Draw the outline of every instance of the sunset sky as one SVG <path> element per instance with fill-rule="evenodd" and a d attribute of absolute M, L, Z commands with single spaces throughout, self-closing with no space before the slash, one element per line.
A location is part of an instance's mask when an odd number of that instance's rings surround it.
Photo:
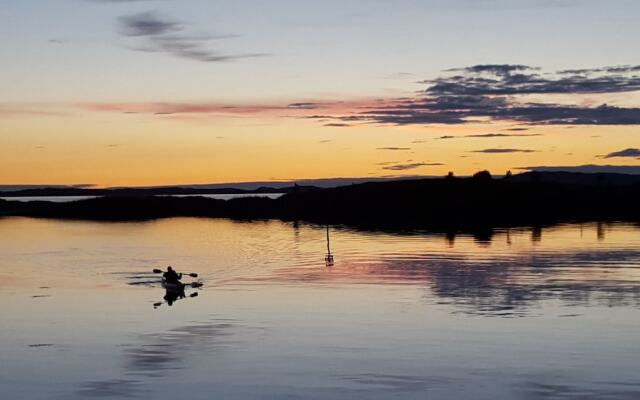
<path fill-rule="evenodd" d="M 322 0 L 223 1 L 207 0 L 19 0 L 0 4 L 0 57 L 2 68 L 0 99 L 0 185 L 45 184 L 90 184 L 100 186 L 185 184 L 346 177 L 469 174 L 483 168 L 498 174 L 528 167 L 570 167 L 583 171 L 585 165 L 609 165 L 607 170 L 640 173 L 640 2 L 633 0 Z"/>

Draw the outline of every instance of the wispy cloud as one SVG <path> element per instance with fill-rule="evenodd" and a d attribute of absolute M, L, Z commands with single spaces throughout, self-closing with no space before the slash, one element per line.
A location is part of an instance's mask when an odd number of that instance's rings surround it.
<path fill-rule="evenodd" d="M 396 151 L 404 151 L 411 150 L 411 148 L 407 147 L 378 147 L 377 150 L 381 150 Z"/>
<path fill-rule="evenodd" d="M 342 123 L 327 123 L 323 125 L 326 127 L 348 127 L 352 126 L 350 124 Z"/>
<path fill-rule="evenodd" d="M 287 105 L 288 108 L 295 109 L 314 109 L 318 108 L 322 105 L 321 104 L 313 102 L 298 102 L 294 103 L 291 103 Z"/>
<path fill-rule="evenodd" d="M 620 151 L 612 152 L 602 157 L 604 158 L 619 158 L 617 157 L 635 158 L 640 159 L 640 149 L 636 148 L 628 148 Z"/>
<path fill-rule="evenodd" d="M 133 114 L 138 113 L 161 115 L 186 114 L 213 114 L 228 115 L 239 114 L 244 115 L 259 114 L 272 111 L 283 111 L 289 109 L 285 106 L 259 104 L 249 104 L 243 105 L 215 103 L 200 103 L 159 102 L 155 103 L 83 103 L 78 106 L 91 111 L 117 112 Z"/>
<path fill-rule="evenodd" d="M 387 170 L 398 171 L 409 170 L 419 168 L 425 166 L 441 166 L 445 164 L 439 163 L 432 163 L 416 162 L 414 163 L 406 163 L 402 164 L 402 163 L 387 165 L 381 168 Z"/>
<path fill-rule="evenodd" d="M 530 153 L 537 152 L 534 150 L 526 149 L 504 148 L 488 148 L 486 149 L 476 150 L 471 152 L 480 153 L 496 154 L 509 153 Z"/>
<path fill-rule="evenodd" d="M 152 11 L 122 16 L 118 19 L 119 33 L 124 36 L 140 40 L 140 43 L 132 47 L 135 51 L 164 53 L 181 58 L 204 62 L 220 62 L 246 58 L 252 58 L 264 56 L 267 54 L 250 53 L 236 54 L 224 54 L 209 47 L 212 41 L 236 37 L 236 35 L 223 35 L 193 34 L 185 33 L 186 29 L 185 25 L 181 22 Z"/>
<path fill-rule="evenodd" d="M 352 126 L 349 122 L 335 121 L 330 115 L 325 118 L 314 110 L 320 108 L 324 111 L 339 113 L 366 103 L 371 106 L 372 102 L 361 101 L 349 102 L 340 101 L 332 102 L 319 102 L 273 103 L 234 103 L 200 102 L 101 102 L 79 103 L 75 105 L 85 110 L 100 112 L 117 112 L 129 114 L 141 114 L 162 115 L 193 114 L 214 116 L 218 115 L 241 115 L 245 116 L 256 115 L 262 115 L 269 113 L 282 117 L 311 119 L 324 122 L 331 126 L 339 127 Z"/>
<path fill-rule="evenodd" d="M 467 138 L 493 138 L 516 137 L 527 137 L 544 136 L 541 134 L 516 134 L 494 133 L 487 133 L 485 134 L 476 134 L 456 136 L 449 135 L 441 136 L 435 139 L 446 139 Z"/>
<path fill-rule="evenodd" d="M 145 12 L 131 15 L 123 16 L 119 18 L 120 32 L 122 35 L 129 36 L 150 36 L 163 35 L 183 30 L 183 26 L 178 22 L 161 16 L 154 12 Z"/>

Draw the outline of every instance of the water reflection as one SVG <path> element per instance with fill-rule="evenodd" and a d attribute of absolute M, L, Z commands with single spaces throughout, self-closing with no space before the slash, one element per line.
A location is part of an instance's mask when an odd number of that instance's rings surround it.
<path fill-rule="evenodd" d="M 165 294 L 162 302 L 157 302 L 152 306 L 156 309 L 166 303 L 168 306 L 172 306 L 175 302 L 179 300 L 186 299 L 187 297 L 184 289 L 180 290 L 165 290 Z M 198 297 L 199 293 L 197 292 L 193 292 L 188 295 L 189 299 L 190 298 Z"/>
<path fill-rule="evenodd" d="M 190 367 L 194 359 L 205 354 L 211 357 L 212 351 L 232 344 L 230 339 L 238 326 L 233 320 L 215 320 L 210 322 L 180 326 L 161 333 L 145 334 L 139 335 L 135 343 L 123 345 L 123 377 L 99 381 L 86 382 L 79 391 L 80 396 L 93 397 L 136 397 L 141 396 L 151 388 L 144 386 L 152 383 L 150 379 L 159 384 L 166 385 L 171 383 L 171 376 L 178 370 Z"/>
<path fill-rule="evenodd" d="M 332 253 L 331 254 L 330 238 L 330 234 L 329 227 L 327 224 L 326 229 L 326 236 L 327 248 L 327 252 L 325 256 L 325 265 L 328 267 L 332 267 L 334 264 L 334 257 Z"/>
<path fill-rule="evenodd" d="M 548 242 L 543 240 L 543 227 L 537 226 L 530 229 L 530 247 L 522 240 L 527 230 L 482 231 L 472 235 L 474 247 L 470 247 L 469 236 L 448 232 L 444 234 L 446 249 L 434 247 L 430 236 L 425 236 L 424 247 L 432 247 L 428 252 L 415 247 L 392 252 L 353 253 L 346 252 L 339 263 L 329 270 L 313 265 L 297 265 L 275 269 L 274 275 L 265 279 L 306 282 L 363 283 L 373 282 L 423 284 L 428 290 L 425 294 L 426 301 L 454 307 L 453 311 L 479 315 L 508 317 L 534 315 L 541 301 L 557 300 L 567 307 L 575 306 L 640 307 L 640 247 L 636 244 L 629 247 L 619 243 L 599 248 L 560 236 L 564 231 L 550 228 Z M 599 223 L 594 226 L 596 242 L 603 246 L 606 224 Z M 625 240 L 637 241 L 637 231 L 630 231 Z M 465 240 L 456 246 L 457 236 Z M 401 238 L 389 236 L 393 242 Z M 339 237 L 334 243 L 340 246 Z M 580 226 L 581 238 L 584 227 Z M 503 236 L 504 240 L 495 241 Z"/>
<path fill-rule="evenodd" d="M 320 226 L 273 221 L 243 222 L 182 218 L 136 223 L 108 224 L 11 218 L 0 220 L 0 300 L 12 307 L 3 307 L 0 336 L 0 386 L 7 398 L 126 398 L 208 398 L 423 399 L 583 399 L 637 399 L 640 391 L 637 373 L 640 296 L 640 230 L 637 226 L 608 223 L 485 230 L 473 233 L 449 232 L 375 232 L 334 227 Z M 169 264 L 198 273 L 206 286 L 200 291 L 190 290 L 170 308 L 154 268 Z M 329 253 L 337 256 L 329 269 L 324 259 Z M 199 299 L 189 300 L 189 293 L 200 293 Z M 161 302 L 157 310 L 150 309 L 153 302 Z"/>

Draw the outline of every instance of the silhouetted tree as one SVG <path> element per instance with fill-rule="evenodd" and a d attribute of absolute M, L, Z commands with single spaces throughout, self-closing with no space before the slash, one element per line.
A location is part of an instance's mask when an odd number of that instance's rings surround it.
<path fill-rule="evenodd" d="M 512 178 L 512 174 L 511 170 L 508 170 L 507 173 L 506 173 L 504 178 L 507 179 L 508 179 Z"/>
<path fill-rule="evenodd" d="M 491 173 L 487 170 L 483 170 L 478 172 L 473 175 L 473 179 L 478 180 L 490 180 L 493 178 L 492 177 Z"/>
<path fill-rule="evenodd" d="M 446 176 L 446 179 L 454 179 L 455 177 L 453 172 L 451 171 L 450 170 Z"/>

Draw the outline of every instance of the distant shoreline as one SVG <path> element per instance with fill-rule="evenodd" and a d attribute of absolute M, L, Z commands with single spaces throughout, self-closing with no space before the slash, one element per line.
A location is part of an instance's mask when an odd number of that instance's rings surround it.
<path fill-rule="evenodd" d="M 222 200 L 200 197 L 178 197 L 150 195 L 146 193 L 101 197 L 64 203 L 38 201 L 26 202 L 0 200 L 0 216 L 21 216 L 47 218 L 110 221 L 134 221 L 173 217 L 197 217 L 228 218 L 244 220 L 268 219 L 354 226 L 369 229 L 435 229 L 445 231 L 468 231 L 499 227 L 540 226 L 564 222 L 585 222 L 614 221 L 640 223 L 640 182 L 617 176 L 609 177 L 593 174 L 578 174 L 571 183 L 569 176 L 555 173 L 525 173 L 506 178 L 493 179 L 489 174 L 481 174 L 473 178 L 444 178 L 366 183 L 327 189 L 304 187 L 292 187 L 288 193 L 277 199 L 250 197 Z"/>
<path fill-rule="evenodd" d="M 0 192 L 0 200 L 27 202 L 37 201 L 54 202 L 68 202 L 93 199 L 106 196 L 73 196 L 69 195 L 65 196 L 10 196 L 4 197 Z M 148 195 L 152 196 L 189 197 L 201 197 L 225 200 L 229 200 L 234 198 L 251 197 L 259 197 L 276 198 L 281 196 L 285 193 L 239 193 L 235 194 L 170 194 Z"/>

